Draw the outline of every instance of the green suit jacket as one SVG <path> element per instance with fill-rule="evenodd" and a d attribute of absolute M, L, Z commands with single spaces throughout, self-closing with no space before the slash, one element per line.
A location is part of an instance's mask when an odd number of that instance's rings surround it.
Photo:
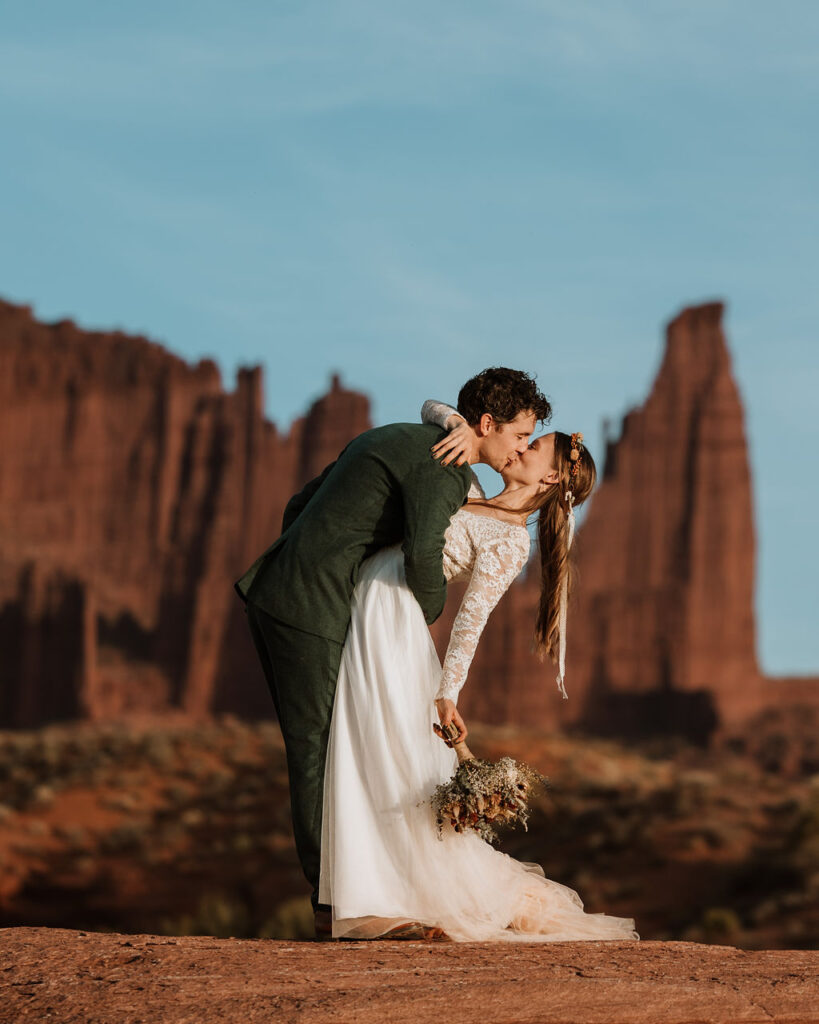
<path fill-rule="evenodd" d="M 350 602 L 362 562 L 382 547 L 402 542 L 406 579 L 429 624 L 439 617 L 446 599 L 446 585 L 442 564 L 444 534 L 451 518 L 466 499 L 471 479 L 470 466 L 443 466 L 431 456 L 430 449 L 446 432 L 433 425 L 395 424 L 366 431 L 353 440 L 326 470 L 290 500 L 284 514 L 282 536 L 255 561 L 234 586 L 241 597 L 280 621 L 310 633 L 343 643 L 350 619 Z"/>

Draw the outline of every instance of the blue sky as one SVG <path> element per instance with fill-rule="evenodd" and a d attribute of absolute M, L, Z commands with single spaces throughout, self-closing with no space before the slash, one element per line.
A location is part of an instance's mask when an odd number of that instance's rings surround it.
<path fill-rule="evenodd" d="M 757 514 L 759 650 L 764 668 L 775 673 L 819 671 L 817 506 L 819 430 L 814 413 L 819 375 L 819 141 L 819 6 L 809 0 L 688 0 L 681 2 L 509 0 L 281 2 L 5 2 L 0 5 L 0 186 L 3 198 L 0 296 L 32 304 L 43 319 L 71 316 L 84 326 L 145 333 L 189 358 L 216 356 L 230 387 L 238 364 L 265 363 L 269 417 L 284 425 L 325 388 L 331 370 L 373 396 L 376 422 L 414 418 L 424 396 L 453 397 L 460 382 L 482 366 L 499 362 L 532 370 L 556 403 L 554 425 L 599 439 L 601 421 L 642 400 L 657 368 L 664 324 L 684 304 L 722 297 L 738 381 L 747 407 Z"/>

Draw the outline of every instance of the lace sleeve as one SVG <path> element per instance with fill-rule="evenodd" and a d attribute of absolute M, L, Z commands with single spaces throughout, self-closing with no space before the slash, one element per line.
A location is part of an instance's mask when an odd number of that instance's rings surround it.
<path fill-rule="evenodd" d="M 421 418 L 423 423 L 428 424 L 434 424 L 444 429 L 448 429 L 447 424 L 451 415 L 461 416 L 456 409 L 445 403 L 430 399 L 424 402 L 421 409 Z"/>
<path fill-rule="evenodd" d="M 469 584 L 454 622 L 444 662 L 442 678 L 436 699 L 447 698 L 455 702 L 464 683 L 480 637 L 491 612 L 526 563 L 529 546 L 528 535 L 516 530 L 514 535 L 497 538 L 482 545 L 476 556 Z"/>

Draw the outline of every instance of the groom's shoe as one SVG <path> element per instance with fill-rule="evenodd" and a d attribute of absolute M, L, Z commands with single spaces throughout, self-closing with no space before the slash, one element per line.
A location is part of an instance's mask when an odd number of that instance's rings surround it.
<path fill-rule="evenodd" d="M 334 941 L 332 933 L 332 915 L 330 911 L 320 910 L 314 911 L 314 919 L 315 937 L 316 941 Z"/>

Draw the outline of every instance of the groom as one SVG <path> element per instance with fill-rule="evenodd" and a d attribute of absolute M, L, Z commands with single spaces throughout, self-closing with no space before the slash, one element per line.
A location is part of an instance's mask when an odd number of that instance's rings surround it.
<path fill-rule="evenodd" d="M 407 582 L 429 623 L 435 622 L 443 608 L 447 592 L 442 566 L 443 537 L 451 518 L 466 499 L 472 475 L 468 464 L 444 466 L 433 458 L 430 449 L 447 434 L 438 426 L 417 424 L 392 424 L 359 434 L 324 472 L 290 500 L 284 512 L 281 535 L 234 584 L 246 607 L 251 632 L 272 696 L 286 746 L 294 836 L 300 862 L 313 890 L 314 911 L 327 911 L 318 905 L 324 766 L 341 653 L 351 615 L 351 599 L 362 562 L 381 548 L 401 541 Z M 457 404 L 475 435 L 472 461 L 485 463 L 498 471 L 526 449 L 537 420 L 549 419 L 551 408 L 531 377 L 521 371 L 491 367 L 465 383 Z"/>

